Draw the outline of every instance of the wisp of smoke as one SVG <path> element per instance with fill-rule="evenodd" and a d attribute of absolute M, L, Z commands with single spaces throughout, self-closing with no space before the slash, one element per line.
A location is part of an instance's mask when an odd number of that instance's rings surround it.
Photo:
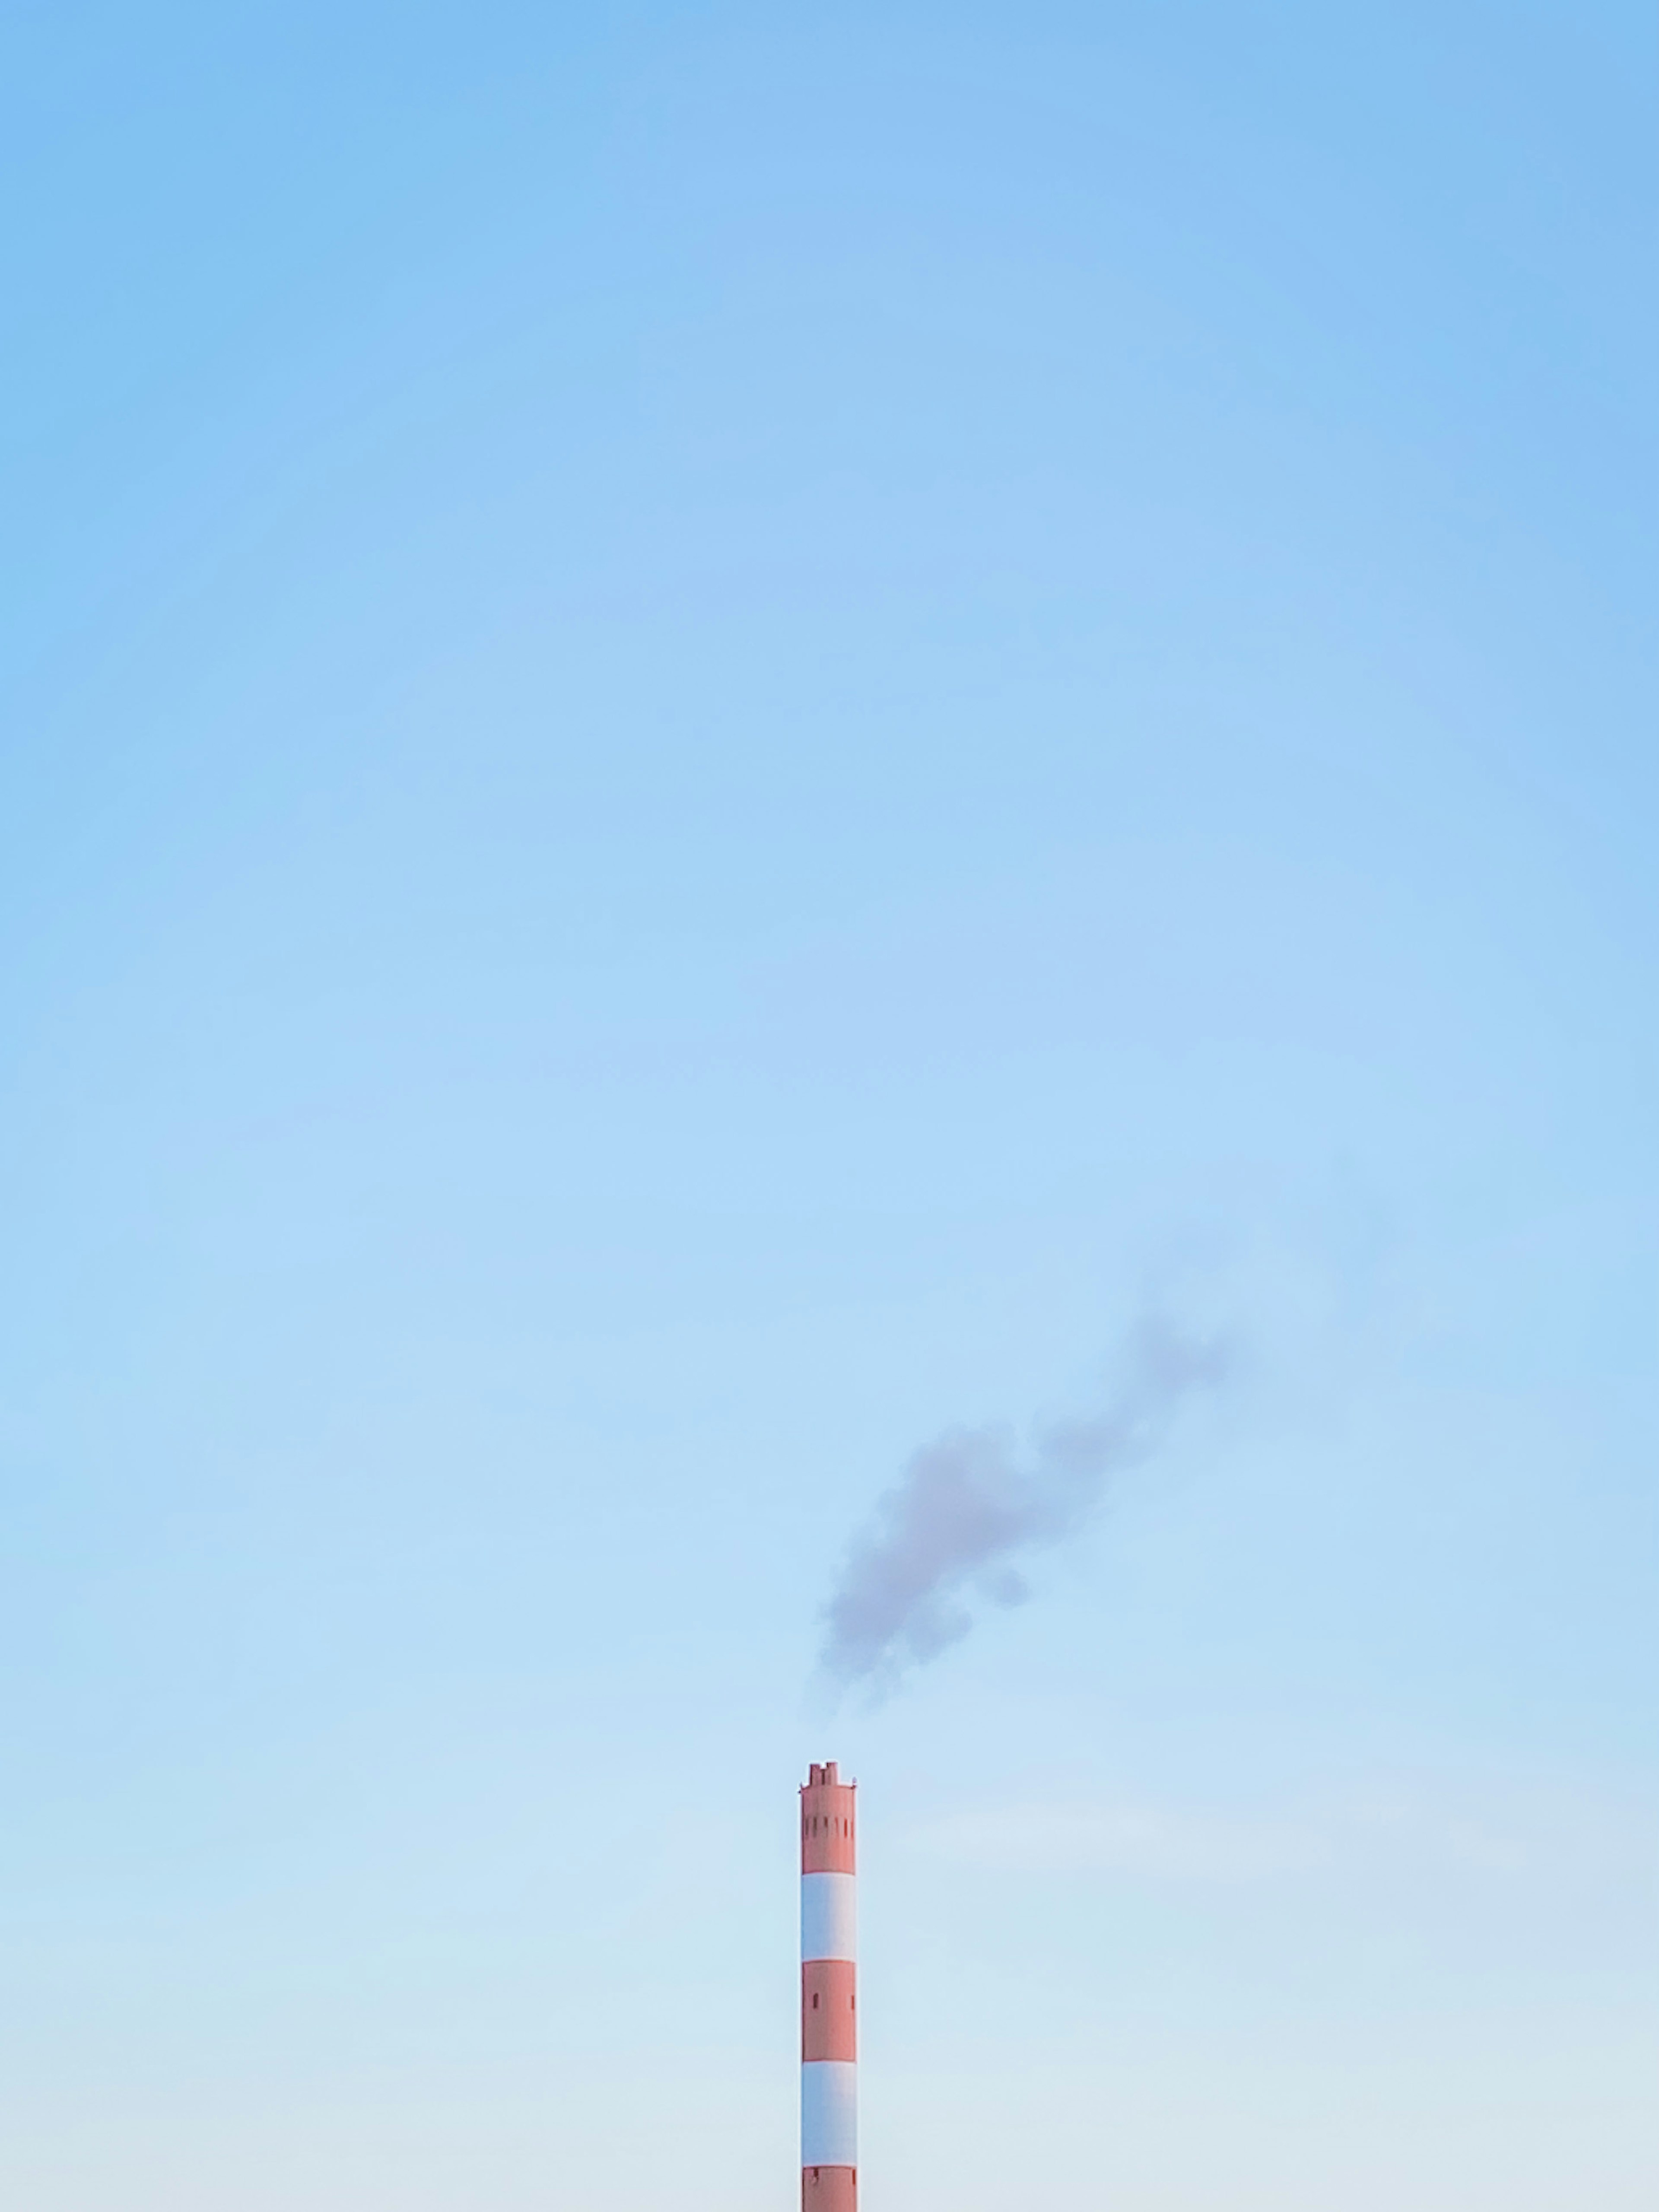
<path fill-rule="evenodd" d="M 1100 1502 L 1111 1475 L 1155 1450 L 1186 1399 L 1221 1382 L 1230 1362 L 1222 1340 L 1189 1338 L 1160 1320 L 1146 1317 L 1132 1331 L 1124 1347 L 1118 1387 L 1102 1414 L 1042 1431 L 1023 1465 L 1005 1432 L 994 1429 L 950 1431 L 915 1455 L 898 1485 L 880 1501 L 872 1526 L 854 1542 L 825 1613 L 824 1672 L 841 1685 L 865 1684 L 879 1696 L 970 1631 L 975 1596 L 1006 1607 L 1030 1595 L 1016 1555 L 1061 1542 L 1079 1529 Z"/>

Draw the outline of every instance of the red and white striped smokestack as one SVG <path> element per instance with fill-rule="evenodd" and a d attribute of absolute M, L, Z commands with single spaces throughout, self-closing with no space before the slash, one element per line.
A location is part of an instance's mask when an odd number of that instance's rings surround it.
<path fill-rule="evenodd" d="M 834 1762 L 810 1766 L 808 1783 L 801 1789 L 801 1945 L 802 2038 L 801 2140 L 803 2212 L 857 2212 L 855 1785 L 841 1782 Z"/>

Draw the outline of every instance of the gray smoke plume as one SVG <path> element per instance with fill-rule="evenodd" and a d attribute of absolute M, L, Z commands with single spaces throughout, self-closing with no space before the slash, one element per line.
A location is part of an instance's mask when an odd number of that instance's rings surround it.
<path fill-rule="evenodd" d="M 1124 1346 L 1116 1389 L 1101 1415 L 1042 1431 L 1023 1464 L 1006 1432 L 994 1429 L 951 1431 L 915 1454 L 898 1485 L 879 1502 L 872 1526 L 854 1542 L 825 1613 L 824 1672 L 842 1684 L 865 1683 L 879 1695 L 967 1634 L 973 1625 L 975 1597 L 1004 1606 L 1023 1602 L 1030 1589 L 1014 1561 L 1021 1554 L 1060 1543 L 1077 1531 L 1099 1504 L 1112 1474 L 1145 1458 L 1158 1446 L 1182 1403 L 1196 1391 L 1217 1386 L 1228 1369 L 1229 1352 L 1223 1340 L 1191 1339 L 1151 1317 L 1138 1323 Z"/>

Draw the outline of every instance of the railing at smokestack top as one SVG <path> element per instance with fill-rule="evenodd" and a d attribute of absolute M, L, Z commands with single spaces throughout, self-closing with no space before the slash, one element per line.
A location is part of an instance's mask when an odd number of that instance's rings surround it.
<path fill-rule="evenodd" d="M 802 2191 L 803 2212 L 857 2212 L 856 1923 L 855 1903 L 856 1784 L 841 1783 L 836 1762 L 811 1765 L 801 1791 Z"/>

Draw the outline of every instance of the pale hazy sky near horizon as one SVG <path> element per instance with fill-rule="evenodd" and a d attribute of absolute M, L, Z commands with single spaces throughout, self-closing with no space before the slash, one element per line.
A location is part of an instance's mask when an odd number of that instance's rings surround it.
<path fill-rule="evenodd" d="M 794 1790 L 810 1759 L 839 1758 L 863 1790 L 864 2174 L 869 2212 L 1649 2212 L 1657 2196 L 1659 1112 L 1654 275 L 1659 22 L 1634 3 L 892 6 L 14 3 L 0 25 L 4 602 L 0 618 L 0 1152 L 5 1247 L 0 1387 L 0 2201 L 40 2212 L 767 2212 L 795 2201 Z M 916 1449 L 952 1427 L 1088 1414 L 1138 1314 L 1236 1341 L 1234 1371 L 1002 1609 L 884 1703 L 830 1702 L 813 1665 L 845 1547 Z"/>

